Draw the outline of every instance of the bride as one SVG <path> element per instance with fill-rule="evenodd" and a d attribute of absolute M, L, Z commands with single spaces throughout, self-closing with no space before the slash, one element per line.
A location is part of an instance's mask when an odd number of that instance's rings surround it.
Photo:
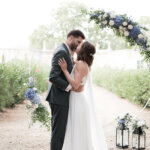
<path fill-rule="evenodd" d="M 92 63 L 94 59 L 95 49 L 95 48 L 90 42 L 86 41 L 79 45 L 76 51 L 77 55 L 77 60 L 74 66 L 71 74 L 70 75 L 67 69 L 67 64 L 64 58 L 59 59 L 58 63 L 65 75 L 69 83 L 72 87 L 73 90 L 71 91 L 69 101 L 69 110 L 67 126 L 64 144 L 63 146 L 63 150 L 108 150 L 104 135 L 103 130 L 101 125 L 96 118 L 95 110 L 93 102 L 94 98 L 93 92 L 92 89 L 91 74 L 90 72 Z M 76 92 L 76 90 L 82 85 L 84 85 L 84 88 L 80 90 L 82 92 Z"/>

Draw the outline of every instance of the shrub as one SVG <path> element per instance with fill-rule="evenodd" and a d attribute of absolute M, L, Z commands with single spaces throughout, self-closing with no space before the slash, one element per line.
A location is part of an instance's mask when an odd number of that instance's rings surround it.
<path fill-rule="evenodd" d="M 147 101 L 150 96 L 150 73 L 149 71 L 145 69 L 133 70 L 127 70 L 125 71 L 124 69 L 118 70 L 120 69 L 114 69 L 107 67 L 103 67 L 105 68 L 97 68 L 93 73 L 93 77 L 94 83 L 96 83 L 98 85 L 108 89 L 123 98 L 126 98 L 131 101 L 137 104 L 144 105 L 145 105 Z M 148 106 L 149 108 L 150 106 L 150 105 Z"/>
<path fill-rule="evenodd" d="M 29 71 L 29 65 L 27 62 L 18 60 L 13 60 L 13 61 L 6 63 L 4 63 L 0 64 L 0 109 L 1 111 L 4 107 L 8 107 L 13 106 L 18 103 L 21 103 L 24 99 L 24 94 L 26 89 L 28 85 Z M 38 91 L 41 92 L 45 91 L 47 88 L 47 83 L 48 71 L 47 73 L 46 68 L 48 70 L 46 67 L 35 65 L 37 64 L 32 63 L 31 70 L 31 75 L 34 79 L 35 77 L 35 87 L 37 87 Z"/>

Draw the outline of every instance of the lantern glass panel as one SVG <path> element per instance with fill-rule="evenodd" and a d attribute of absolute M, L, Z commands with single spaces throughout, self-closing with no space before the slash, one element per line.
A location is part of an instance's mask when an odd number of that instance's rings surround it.
<path fill-rule="evenodd" d="M 133 134 L 133 140 L 132 138 L 133 142 L 132 140 L 133 146 L 133 148 L 138 149 L 138 134 Z"/>
<path fill-rule="evenodd" d="M 128 128 L 120 129 L 122 128 L 117 128 L 116 137 L 117 135 L 116 140 L 116 145 L 121 148 L 127 148 L 129 145 L 129 129 Z"/>
<path fill-rule="evenodd" d="M 129 131 L 127 129 L 122 131 L 124 132 L 123 135 L 124 136 L 123 139 L 124 139 L 123 142 L 123 146 L 125 146 L 129 145 L 129 139 L 128 141 L 129 135 Z"/>
<path fill-rule="evenodd" d="M 145 134 L 141 135 L 140 136 L 140 146 L 141 148 L 145 148 Z"/>
<path fill-rule="evenodd" d="M 137 132 L 137 134 L 133 133 L 132 141 L 132 145 L 133 149 L 145 149 L 146 143 L 146 135 L 144 131 L 142 134 L 138 134 Z"/>
<path fill-rule="evenodd" d="M 118 146 L 121 146 L 122 142 L 121 134 L 121 130 L 119 129 L 117 129 L 117 141 L 116 141 Z"/>

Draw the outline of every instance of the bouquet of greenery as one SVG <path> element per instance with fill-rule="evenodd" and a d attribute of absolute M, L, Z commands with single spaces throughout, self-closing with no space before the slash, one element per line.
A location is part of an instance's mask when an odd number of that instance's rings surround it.
<path fill-rule="evenodd" d="M 132 128 L 134 132 L 138 131 L 139 132 L 140 130 L 141 134 L 145 129 L 148 129 L 148 125 L 147 127 L 146 122 L 147 121 L 138 119 L 133 119 L 132 124 Z"/>
<path fill-rule="evenodd" d="M 124 113 L 122 114 L 116 118 L 118 126 L 118 127 L 122 127 L 123 126 L 128 127 L 131 122 L 132 118 L 131 114 L 130 116 L 129 113 Z"/>

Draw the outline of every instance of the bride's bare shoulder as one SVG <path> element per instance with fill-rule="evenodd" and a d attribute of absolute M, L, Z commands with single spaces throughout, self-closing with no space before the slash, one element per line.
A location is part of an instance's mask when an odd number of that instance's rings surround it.
<path fill-rule="evenodd" d="M 75 63 L 77 68 L 82 70 L 85 71 L 87 70 L 87 65 L 84 61 L 78 60 L 80 61 L 76 61 L 76 63 Z"/>
<path fill-rule="evenodd" d="M 85 66 L 85 62 L 80 60 L 75 62 L 76 65 L 81 66 L 79 65 Z"/>

